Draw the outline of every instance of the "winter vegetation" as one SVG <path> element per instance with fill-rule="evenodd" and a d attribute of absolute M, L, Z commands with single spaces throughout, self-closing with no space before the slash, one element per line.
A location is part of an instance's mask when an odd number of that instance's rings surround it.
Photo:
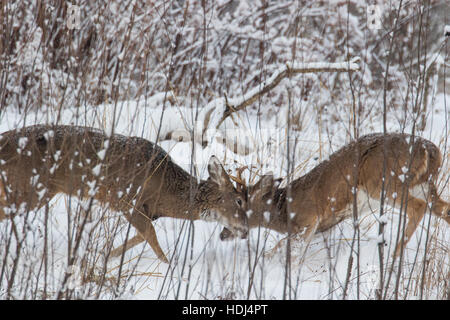
<path fill-rule="evenodd" d="M 290 191 L 291 182 L 304 175 L 342 147 L 369 133 L 407 133 L 427 139 L 439 148 L 443 161 L 435 182 L 439 198 L 450 202 L 450 119 L 449 28 L 450 6 L 448 1 L 371 1 L 370 6 L 361 1 L 224 0 L 86 1 L 88 0 L 2 1 L 0 5 L 0 133 L 36 124 L 86 126 L 98 129 L 108 137 L 114 134 L 142 137 L 161 147 L 173 161 L 198 181 L 208 179 L 208 162 L 212 154 L 218 158 L 236 185 L 252 186 L 269 173 Z M 305 241 L 279 241 L 290 235 L 261 227 L 250 230 L 246 238 L 220 241 L 221 223 L 160 217 L 152 222 L 160 244 L 170 263 L 164 263 L 145 241 L 113 257 L 110 253 L 138 234 L 121 213 L 95 200 L 95 184 L 84 199 L 60 193 L 38 210 L 7 205 L 8 187 L 0 191 L 0 203 L 7 218 L 0 221 L 0 299 L 437 299 L 450 299 L 450 224 L 427 211 L 399 258 L 393 259 L 394 246 L 405 234 L 407 200 L 401 192 L 391 206 L 382 191 L 380 201 L 357 208 L 356 196 L 351 217 Z M 28 141 L 22 137 L 17 146 L 23 151 Z M 1 187 L 10 178 L 0 171 Z M 100 176 L 100 167 L 92 168 L 93 176 Z M 37 178 L 30 177 L 30 185 L 37 185 Z M 96 154 L 103 161 L 106 150 Z M 56 160 L 67 155 L 55 153 Z"/>

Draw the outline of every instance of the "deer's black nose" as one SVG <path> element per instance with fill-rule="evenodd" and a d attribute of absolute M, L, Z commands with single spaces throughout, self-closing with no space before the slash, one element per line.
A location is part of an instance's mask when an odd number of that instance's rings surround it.
<path fill-rule="evenodd" d="M 224 228 L 220 234 L 220 240 L 223 241 L 228 240 L 232 234 L 232 233 L 229 229 L 225 228 Z"/>

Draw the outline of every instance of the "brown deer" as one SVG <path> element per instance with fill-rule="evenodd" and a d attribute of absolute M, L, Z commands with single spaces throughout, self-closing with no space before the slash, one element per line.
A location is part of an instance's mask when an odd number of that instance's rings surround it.
<path fill-rule="evenodd" d="M 87 127 L 69 126 L 36 125 L 5 132 L 0 137 L 0 219 L 11 218 L 19 211 L 35 210 L 43 206 L 58 193 L 97 200 L 111 209 L 122 213 L 131 225 L 137 229 L 140 238 L 147 241 L 160 259 L 167 263 L 168 261 L 158 242 L 152 221 L 160 217 L 168 217 L 194 220 L 201 219 L 220 222 L 235 233 L 245 236 L 247 231 L 243 199 L 234 187 L 224 169 L 216 157 L 212 156 L 208 164 L 209 179 L 200 182 L 173 162 L 169 155 L 160 147 L 142 138 L 125 136 L 116 134 L 110 136 L 99 130 Z M 122 251 L 114 250 L 112 255 L 119 255 Z"/>
<path fill-rule="evenodd" d="M 382 189 L 384 150 L 386 158 L 385 173 L 385 199 L 389 205 L 400 204 L 408 219 L 404 235 L 395 248 L 394 257 L 398 256 L 409 240 L 426 212 L 428 203 L 432 213 L 450 223 L 450 204 L 439 198 L 435 185 L 442 158 L 440 151 L 432 142 L 419 137 L 396 133 L 394 134 L 371 134 L 364 136 L 340 149 L 305 175 L 293 181 L 290 186 L 290 198 L 287 188 L 279 188 L 271 175 L 263 176 L 255 185 L 243 190 L 247 194 L 248 216 L 248 228 L 262 226 L 283 233 L 287 233 L 308 240 L 317 232 L 325 231 L 352 215 L 355 194 L 358 198 L 356 204 L 360 207 L 364 199 L 380 200 Z M 222 240 L 232 239 L 235 234 L 225 227 L 220 236 Z M 282 245 L 281 240 L 275 249 Z"/>

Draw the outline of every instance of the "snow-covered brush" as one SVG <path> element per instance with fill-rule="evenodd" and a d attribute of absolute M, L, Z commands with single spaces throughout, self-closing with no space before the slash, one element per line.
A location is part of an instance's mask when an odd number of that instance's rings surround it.
<path fill-rule="evenodd" d="M 247 155 L 251 153 L 255 150 L 249 142 L 244 138 L 247 136 L 246 132 L 232 121 L 227 121 L 232 114 L 243 110 L 255 102 L 263 95 L 267 93 L 278 85 L 282 80 L 298 74 L 328 72 L 352 72 L 360 70 L 360 57 L 355 57 L 346 62 L 332 63 L 326 62 L 294 63 L 288 63 L 284 66 L 280 68 L 266 81 L 262 85 L 254 87 L 241 97 L 236 96 L 229 99 L 227 95 L 222 98 L 215 99 L 202 108 L 198 114 L 197 120 L 194 126 L 194 134 L 192 135 L 190 130 L 179 128 L 167 133 L 164 137 L 179 141 L 191 141 L 193 136 L 194 141 L 204 147 L 208 145 L 213 139 L 224 145 L 233 152 L 240 155 Z"/>

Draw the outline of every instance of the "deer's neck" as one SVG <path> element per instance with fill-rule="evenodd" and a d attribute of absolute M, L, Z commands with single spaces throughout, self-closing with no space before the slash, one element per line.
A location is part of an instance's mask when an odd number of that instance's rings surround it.
<path fill-rule="evenodd" d="M 210 200 L 211 188 L 210 183 L 206 181 L 202 181 L 199 183 L 193 178 L 185 180 L 183 184 L 179 184 L 176 186 L 176 190 L 172 190 L 171 194 L 176 195 L 170 202 L 172 217 L 191 220 L 196 220 L 201 219 L 208 220 L 208 218 L 211 214 L 212 210 L 211 199 Z"/>
<path fill-rule="evenodd" d="M 189 203 L 191 204 L 192 214 L 195 219 L 200 219 L 204 220 L 209 221 L 213 215 L 213 211 L 215 206 L 215 201 L 211 198 L 213 187 L 209 180 L 205 180 L 200 182 L 197 186 L 197 188 L 194 192 L 194 197 L 189 199 Z"/>

